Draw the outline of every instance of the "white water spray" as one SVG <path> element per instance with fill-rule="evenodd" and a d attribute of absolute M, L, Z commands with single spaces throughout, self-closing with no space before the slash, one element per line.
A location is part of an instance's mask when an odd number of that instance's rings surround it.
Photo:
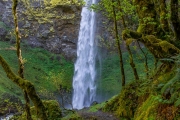
<path fill-rule="evenodd" d="M 95 4 L 96 2 L 96 0 L 85 0 L 86 4 L 85 7 L 83 7 L 81 15 L 82 16 L 80 26 L 79 36 L 78 41 L 77 56 L 77 60 L 75 64 L 75 68 L 73 80 L 73 88 L 74 90 L 72 104 L 73 104 L 73 108 L 77 109 L 81 109 L 85 107 L 89 107 L 92 102 L 94 101 L 96 94 L 96 90 L 95 79 L 96 75 L 95 64 L 95 60 L 97 52 L 97 50 L 94 39 L 95 29 L 96 25 L 95 24 L 95 13 L 92 11 L 88 10 L 88 8 L 91 4 Z"/>

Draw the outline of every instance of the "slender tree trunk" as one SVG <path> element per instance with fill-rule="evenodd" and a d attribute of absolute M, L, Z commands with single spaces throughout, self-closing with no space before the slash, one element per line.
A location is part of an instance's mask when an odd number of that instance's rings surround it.
<path fill-rule="evenodd" d="M 180 41 L 180 21 L 178 15 L 178 7 L 179 3 L 178 5 L 178 0 L 171 0 L 170 4 L 171 8 L 171 21 L 174 29 L 174 33 L 176 40 Z"/>
<path fill-rule="evenodd" d="M 161 27 L 165 33 L 168 32 L 169 32 L 169 26 L 167 18 L 166 14 L 167 15 L 166 5 L 165 0 L 161 0 L 159 1 L 160 3 L 160 19 Z"/>
<path fill-rule="evenodd" d="M 8 78 L 10 79 L 22 89 L 25 90 L 32 101 L 37 111 L 37 115 L 40 119 L 41 120 L 47 120 L 46 110 L 41 100 L 38 96 L 32 83 L 27 80 L 23 79 L 20 77 L 14 74 L 9 66 L 5 60 L 0 56 L 0 64 L 3 68 L 6 73 Z"/>
<path fill-rule="evenodd" d="M 13 9 L 12 7 L 13 11 L 14 19 L 15 29 L 16 39 L 17 55 L 19 63 L 19 69 L 18 73 L 21 78 L 24 79 L 24 68 L 23 61 L 21 53 L 20 42 L 20 37 L 18 29 L 18 23 L 16 10 L 18 3 L 18 1 L 17 0 L 13 0 Z M 32 120 L 30 110 L 30 103 L 28 95 L 26 91 L 27 90 L 23 90 L 24 94 L 24 99 L 25 97 L 26 104 L 25 108 L 27 116 L 26 115 L 27 120 Z"/>
<path fill-rule="evenodd" d="M 130 49 L 129 45 L 126 45 L 129 55 L 131 68 L 133 69 L 133 73 L 136 80 L 139 80 L 139 78 L 136 67 L 134 62 L 132 53 Z"/>
<path fill-rule="evenodd" d="M 125 86 L 125 75 L 123 61 L 121 48 L 119 38 L 117 26 L 116 14 L 115 9 L 113 4 L 112 6 L 113 12 L 114 26 L 115 32 L 116 42 L 118 49 L 120 61 L 120 65 L 122 78 L 122 86 Z M 112 0 L 112 4 L 113 2 L 113 0 Z"/>
<path fill-rule="evenodd" d="M 146 75 L 147 79 L 149 77 L 148 70 L 149 72 L 148 62 L 147 53 L 145 53 L 141 47 L 140 43 L 139 42 L 138 40 L 137 42 L 139 47 L 145 58 L 145 63 Z"/>
<path fill-rule="evenodd" d="M 124 29 L 128 28 L 127 27 L 125 21 L 123 14 L 121 17 Z M 121 4 L 120 0 L 118 0 L 119 10 L 122 14 L 123 12 L 121 8 Z"/>
<path fill-rule="evenodd" d="M 139 80 L 139 78 L 136 67 L 134 62 L 132 53 L 130 49 L 129 45 L 126 44 L 126 47 L 128 51 L 130 59 L 130 64 L 134 74 L 135 79 L 138 80 Z M 123 24 L 124 29 L 128 28 L 127 27 L 125 21 L 123 14 L 121 17 Z M 123 12 L 121 8 L 121 4 L 120 0 L 118 0 L 119 9 L 122 14 Z"/>

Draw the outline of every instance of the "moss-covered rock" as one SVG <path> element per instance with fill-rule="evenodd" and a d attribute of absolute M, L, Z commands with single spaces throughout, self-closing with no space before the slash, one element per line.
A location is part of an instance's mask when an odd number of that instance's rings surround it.
<path fill-rule="evenodd" d="M 76 112 L 72 113 L 72 112 L 66 115 L 66 116 L 61 119 L 62 120 L 83 120 L 83 118 Z"/>
<path fill-rule="evenodd" d="M 135 88 L 136 90 L 138 84 L 134 83 L 132 83 L 126 86 L 126 87 L 122 89 L 121 93 L 117 96 L 115 96 L 111 99 L 105 104 L 104 111 L 107 111 L 112 112 L 119 117 L 121 117 L 132 118 L 137 107 L 137 103 L 138 97 L 135 91 Z"/>
<path fill-rule="evenodd" d="M 135 111 L 134 119 L 137 120 L 155 120 L 156 118 L 157 111 L 156 110 L 158 106 L 158 100 L 156 96 L 152 95 L 150 95 L 147 100 L 143 103 L 142 104 L 140 107 L 139 106 L 136 112 Z"/>
<path fill-rule="evenodd" d="M 105 111 L 109 111 L 112 112 L 120 118 L 132 119 L 137 120 L 171 120 L 175 119 L 175 120 L 180 118 L 179 114 L 180 108 L 180 94 L 179 87 L 180 83 L 179 80 L 180 76 L 180 72 L 179 68 L 175 67 L 174 67 L 169 71 L 163 71 L 160 73 L 155 73 L 155 74 L 152 78 L 144 80 L 135 81 L 124 87 L 119 95 L 115 96 L 107 102 L 103 108 Z"/>
<path fill-rule="evenodd" d="M 60 120 L 62 116 L 61 110 L 58 102 L 54 100 L 50 100 L 48 101 L 43 101 L 44 106 L 45 106 L 47 117 L 48 120 Z M 32 118 L 33 120 L 37 120 L 38 119 L 37 112 L 35 109 L 34 105 L 32 108 L 31 106 L 31 112 Z M 18 119 L 22 120 L 26 120 L 26 114 L 24 113 L 23 112 L 22 117 L 21 115 Z"/>

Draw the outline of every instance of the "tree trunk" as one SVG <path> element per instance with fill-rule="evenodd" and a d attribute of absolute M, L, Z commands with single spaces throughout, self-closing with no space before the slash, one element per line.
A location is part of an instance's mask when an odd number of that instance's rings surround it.
<path fill-rule="evenodd" d="M 167 13 L 165 0 L 161 0 L 159 1 L 160 3 L 160 19 L 161 27 L 165 33 L 168 33 L 169 31 L 169 26 L 167 17 Z"/>
<path fill-rule="evenodd" d="M 174 30 L 174 35 L 176 39 L 176 41 L 177 39 L 179 44 L 180 42 L 179 43 L 180 40 L 180 21 L 178 15 L 178 0 L 171 0 L 170 4 L 171 8 L 171 20 Z"/>
<path fill-rule="evenodd" d="M 134 74 L 135 79 L 138 80 L 139 80 L 139 78 L 136 67 L 134 62 L 132 53 L 129 45 L 126 44 L 126 47 L 128 51 L 130 60 L 130 64 Z M 123 24 L 124 29 L 126 29 L 127 28 L 124 17 L 123 15 L 121 17 Z M 121 4 L 120 0 L 118 0 L 119 10 L 122 14 L 123 14 L 123 12 L 121 8 Z"/>
<path fill-rule="evenodd" d="M 114 26 L 116 41 L 116 42 L 118 49 L 120 61 L 120 65 L 122 78 L 122 86 L 125 86 L 125 75 L 123 61 L 121 48 L 118 33 L 119 35 L 118 31 L 117 26 L 116 14 L 115 9 L 113 4 L 112 6 L 113 12 Z M 113 0 L 112 0 L 112 4 L 113 2 Z"/>
<path fill-rule="evenodd" d="M 21 53 L 20 42 L 20 37 L 18 29 L 18 23 L 16 10 L 18 3 L 18 1 L 17 0 L 13 0 L 13 9 L 12 7 L 13 11 L 14 19 L 15 29 L 16 39 L 17 55 L 19 63 L 19 69 L 18 73 L 21 78 L 24 78 L 24 68 L 23 61 Z M 25 107 L 27 120 L 32 120 L 30 110 L 30 103 L 29 98 L 27 94 L 26 90 L 23 90 L 24 94 L 25 102 L 26 100 L 26 105 Z"/>
<path fill-rule="evenodd" d="M 6 73 L 8 78 L 10 79 L 21 88 L 21 89 L 26 90 L 26 91 L 28 95 L 32 101 L 37 111 L 37 116 L 42 120 L 47 120 L 46 111 L 46 110 L 41 100 L 36 93 L 35 89 L 31 82 L 27 81 L 29 80 L 22 79 L 22 78 L 18 76 L 13 73 L 9 66 L 4 59 L 0 56 L 0 64 L 3 68 Z"/>

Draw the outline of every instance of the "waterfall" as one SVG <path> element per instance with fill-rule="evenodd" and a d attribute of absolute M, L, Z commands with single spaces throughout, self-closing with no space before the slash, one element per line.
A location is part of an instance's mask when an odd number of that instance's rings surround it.
<path fill-rule="evenodd" d="M 94 38 L 96 24 L 95 26 L 95 12 L 89 10 L 89 6 L 92 4 L 95 4 L 96 0 L 85 0 L 86 4 L 85 7 L 82 8 L 81 16 L 82 16 L 80 25 L 79 38 L 78 37 L 77 59 L 75 63 L 75 67 L 73 79 L 73 101 L 72 99 L 73 108 L 77 109 L 81 109 L 85 107 L 89 107 L 92 102 L 94 101 L 96 94 L 96 87 L 95 82 L 96 74 L 95 63 L 97 51 Z"/>

